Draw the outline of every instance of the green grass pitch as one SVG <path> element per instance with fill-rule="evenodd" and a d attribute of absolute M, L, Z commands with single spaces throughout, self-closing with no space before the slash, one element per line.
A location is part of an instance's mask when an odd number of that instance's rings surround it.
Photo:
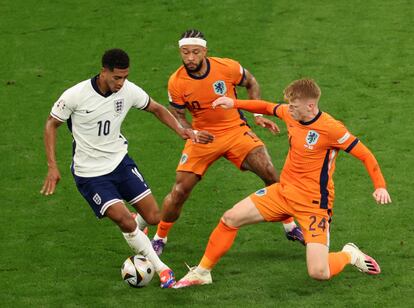
<path fill-rule="evenodd" d="M 0 104 L 1 198 L 0 221 L 0 307 L 40 307 L 222 306 L 295 306 L 414 307 L 413 291 L 414 273 L 413 201 L 414 163 L 413 151 L 414 43 L 414 4 L 407 0 L 263 1 L 210 0 L 202 1 L 100 1 L 2 0 L 0 14 Z M 376 277 L 365 276 L 349 266 L 342 274 L 327 282 L 315 282 L 307 276 L 304 248 L 297 244 L 286 241 L 280 224 L 264 224 L 241 229 L 233 247 L 213 271 L 213 285 L 181 290 L 160 290 L 157 278 L 145 289 L 131 289 L 120 279 L 120 265 L 131 253 L 117 228 L 108 220 L 98 221 L 76 189 L 69 168 L 71 157 L 71 138 L 64 126 L 59 130 L 57 156 L 62 178 L 54 196 L 45 197 L 38 194 L 47 171 L 42 138 L 44 123 L 52 105 L 64 89 L 99 72 L 100 57 L 106 49 L 117 47 L 125 49 L 131 56 L 130 80 L 140 85 L 157 101 L 167 104 L 166 86 L 169 75 L 181 64 L 176 42 L 183 31 L 194 26 L 206 33 L 210 55 L 234 58 L 253 73 L 261 85 L 263 99 L 280 100 L 283 88 L 291 81 L 304 76 L 313 77 L 322 87 L 321 108 L 339 119 L 375 153 L 387 180 L 393 203 L 386 207 L 377 206 L 371 197 L 372 185 L 362 164 L 344 152 L 338 157 L 335 179 L 337 196 L 331 236 L 331 250 L 340 250 L 346 242 L 353 241 L 378 260 L 384 272 Z M 172 230 L 163 260 L 174 269 L 178 278 L 186 273 L 184 262 L 194 265 L 198 263 L 210 233 L 225 210 L 263 185 L 255 175 L 240 172 L 225 160 L 219 160 L 209 171 L 186 204 L 181 218 Z M 131 111 L 122 130 L 130 142 L 129 151 L 140 167 L 160 204 L 172 185 L 183 142 L 148 113 Z M 287 151 L 286 130 L 283 123 L 278 122 L 283 130 L 277 137 L 259 128 L 253 128 L 267 144 L 276 168 L 281 169 Z M 247 97 L 243 88 L 239 90 L 240 97 Z"/>

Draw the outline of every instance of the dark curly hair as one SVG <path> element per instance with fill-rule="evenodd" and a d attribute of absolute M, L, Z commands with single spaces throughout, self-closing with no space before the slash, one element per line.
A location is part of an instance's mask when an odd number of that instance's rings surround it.
<path fill-rule="evenodd" d="M 116 49 L 111 49 L 106 51 L 102 57 L 102 67 L 107 68 L 112 71 L 116 68 L 121 69 L 125 69 L 129 67 L 129 57 L 127 53 L 121 49 L 120 49 L 114 48 Z"/>

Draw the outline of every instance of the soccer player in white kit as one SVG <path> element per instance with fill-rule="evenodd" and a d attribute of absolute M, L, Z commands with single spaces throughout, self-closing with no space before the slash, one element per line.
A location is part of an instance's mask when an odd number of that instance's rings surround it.
<path fill-rule="evenodd" d="M 174 275 L 170 268 L 161 261 L 154 251 L 148 238 L 141 230 L 148 224 L 154 225 L 159 223 L 160 213 L 157 203 L 136 164 L 127 154 L 128 142 L 120 132 L 122 123 L 130 109 L 134 108 L 151 112 L 163 123 L 168 126 L 184 139 L 196 139 L 192 129 L 184 129 L 166 108 L 156 102 L 142 89 L 127 79 L 129 71 L 129 57 L 122 49 L 110 49 L 103 55 L 101 72 L 95 77 L 81 82 L 65 91 L 54 105 L 46 123 L 44 137 L 48 168 L 48 172 L 40 193 L 47 195 L 53 194 L 56 186 L 61 177 L 55 157 L 56 139 L 57 128 L 66 121 L 73 136 L 73 158 L 71 169 L 78 189 L 89 204 L 98 218 L 108 217 L 119 226 L 128 244 L 136 253 L 146 256 L 153 264 L 160 278 L 162 288 L 171 288 L 175 283 Z M 135 219 L 122 200 L 127 200 L 139 213 Z"/>

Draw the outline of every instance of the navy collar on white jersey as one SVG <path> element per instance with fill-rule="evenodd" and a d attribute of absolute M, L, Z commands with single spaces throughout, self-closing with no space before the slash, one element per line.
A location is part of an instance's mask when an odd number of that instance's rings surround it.
<path fill-rule="evenodd" d="M 113 92 L 109 90 L 105 94 L 101 92 L 97 84 L 97 80 L 99 76 L 99 74 L 91 78 L 91 84 L 94 90 L 100 95 L 104 97 L 109 97 Z"/>

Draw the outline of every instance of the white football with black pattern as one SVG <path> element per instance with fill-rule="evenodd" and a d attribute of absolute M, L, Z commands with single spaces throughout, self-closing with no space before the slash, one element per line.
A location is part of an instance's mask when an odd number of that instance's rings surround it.
<path fill-rule="evenodd" d="M 122 278 L 126 283 L 132 287 L 139 288 L 143 287 L 149 284 L 153 277 L 155 272 L 153 264 L 145 257 L 141 255 L 136 255 L 130 257 L 126 259 L 122 266 L 121 270 L 121 274 Z"/>

